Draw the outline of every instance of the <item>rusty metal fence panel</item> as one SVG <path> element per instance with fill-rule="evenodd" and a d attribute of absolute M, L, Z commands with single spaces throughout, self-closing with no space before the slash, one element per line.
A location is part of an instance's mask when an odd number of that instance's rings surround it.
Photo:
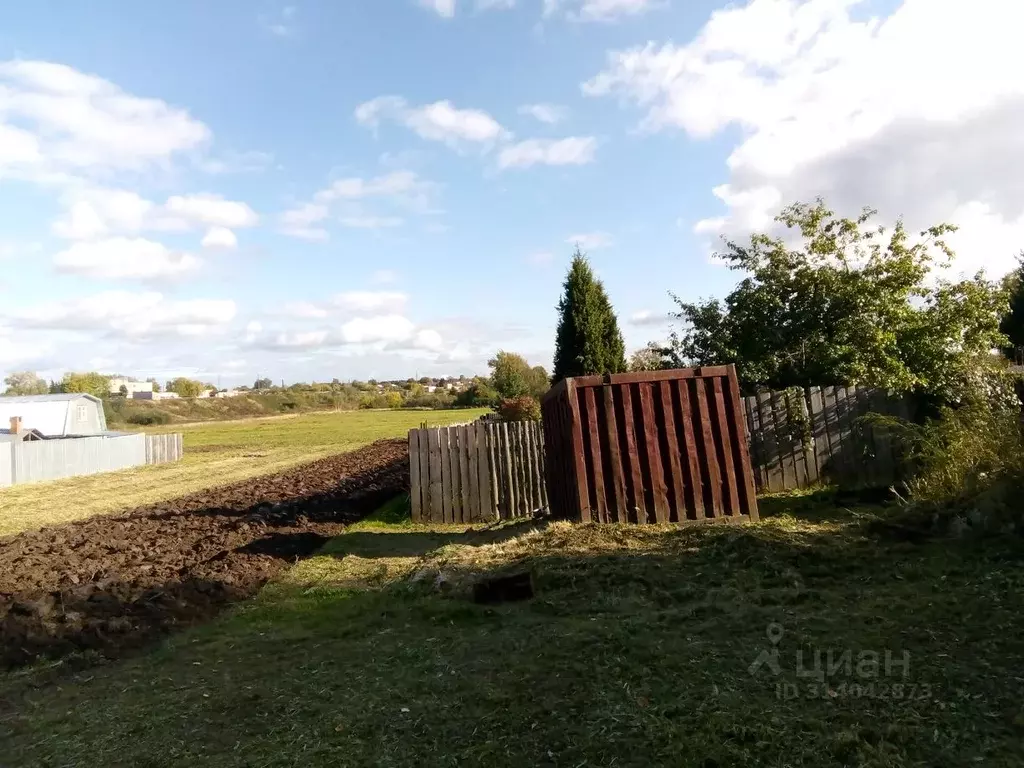
<path fill-rule="evenodd" d="M 756 520 L 758 515 L 753 474 L 750 461 L 744 409 L 733 365 L 703 368 L 579 377 L 560 381 L 542 401 L 548 495 L 553 514 L 585 522 L 673 523 Z"/>

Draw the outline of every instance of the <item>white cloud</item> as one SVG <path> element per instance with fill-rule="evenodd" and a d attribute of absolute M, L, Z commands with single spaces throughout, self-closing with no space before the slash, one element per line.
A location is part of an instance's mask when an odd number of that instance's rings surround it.
<path fill-rule="evenodd" d="M 312 226 L 329 217 L 329 209 L 327 205 L 316 203 L 305 203 L 281 214 L 281 232 L 294 237 L 314 241 L 325 240 L 330 236 L 325 228 Z"/>
<path fill-rule="evenodd" d="M 632 314 L 629 318 L 630 324 L 640 326 L 665 326 L 673 322 L 674 318 L 669 313 L 663 312 L 660 313 L 649 310 L 640 310 Z"/>
<path fill-rule="evenodd" d="M 271 14 L 261 14 L 258 18 L 260 24 L 265 30 L 274 35 L 280 37 L 290 37 L 294 35 L 296 31 L 295 18 L 297 10 L 294 5 L 286 5 L 280 9 L 277 13 Z"/>
<path fill-rule="evenodd" d="M 258 223 L 258 216 L 247 204 L 235 201 L 225 200 L 222 196 L 213 194 L 197 194 L 191 195 L 170 197 L 164 206 L 167 212 L 186 221 L 199 223 L 204 225 L 237 228 L 251 227 Z"/>
<path fill-rule="evenodd" d="M 233 249 L 236 248 L 238 243 L 236 235 L 230 229 L 223 227 L 211 227 L 204 236 L 201 242 L 202 247 L 207 248 Z"/>
<path fill-rule="evenodd" d="M 436 186 L 410 171 L 394 171 L 374 178 L 348 177 L 336 180 L 327 187 L 315 193 L 312 201 L 300 204 L 282 214 L 280 231 L 285 234 L 309 240 L 327 240 L 330 232 L 321 224 L 330 218 L 332 206 L 374 199 L 380 204 L 418 213 L 429 213 Z M 392 215 L 380 215 L 348 211 L 339 220 L 342 226 L 353 228 L 380 228 L 401 226 L 403 218 Z"/>
<path fill-rule="evenodd" d="M 531 116 L 541 122 L 548 124 L 556 124 L 564 120 L 568 117 L 568 109 L 563 106 L 545 103 L 538 103 L 521 106 L 518 111 L 521 114 Z"/>
<path fill-rule="evenodd" d="M 422 329 L 416 333 L 413 343 L 415 348 L 433 351 L 438 351 L 444 347 L 444 340 L 438 331 L 431 329 Z"/>
<path fill-rule="evenodd" d="M 1024 27 L 1024 4 L 999 0 L 981 0 L 967 5 L 957 0 L 905 0 L 887 17 L 855 21 L 850 12 L 858 0 L 756 0 L 714 13 L 699 35 L 686 46 L 652 44 L 610 54 L 607 69 L 582 86 L 587 95 L 615 95 L 644 109 L 643 129 L 680 128 L 695 138 L 709 137 L 734 126 L 743 136 L 728 160 L 729 181 L 714 190 L 727 209 L 725 217 L 699 222 L 699 233 L 719 230 L 733 236 L 767 226 L 781 205 L 822 195 L 840 214 L 853 215 L 865 204 L 877 207 L 887 222 L 902 214 L 912 231 L 946 220 L 965 225 L 955 241 L 972 252 L 962 254 L 958 267 L 986 262 L 994 273 L 1012 268 L 1024 212 L 1024 150 L 1019 129 L 1024 112 L 1024 48 L 1018 45 L 1018 30 Z M 950 40 L 956 40 L 957 56 L 950 55 Z"/>
<path fill-rule="evenodd" d="M 476 0 L 476 8 L 481 11 L 494 10 L 506 10 L 514 8 L 516 4 L 516 0 Z"/>
<path fill-rule="evenodd" d="M 47 302 L 9 314 L 11 324 L 24 329 L 74 331 L 101 331 L 131 338 L 140 338 L 168 334 L 183 336 L 207 335 L 224 329 L 236 316 L 236 306 L 232 300 L 206 299 L 171 301 L 158 292 L 105 291 L 100 293 L 64 301 Z"/>
<path fill-rule="evenodd" d="M 418 0 L 419 4 L 424 7 L 432 10 L 440 16 L 446 18 L 450 18 L 454 17 L 456 8 L 456 0 Z"/>
<path fill-rule="evenodd" d="M 382 96 L 359 105 L 355 111 L 355 117 L 360 124 L 375 128 L 379 126 L 382 120 L 391 120 L 401 123 L 424 139 L 441 142 L 457 149 L 469 145 L 488 146 L 499 140 L 510 138 L 511 134 L 490 115 L 482 110 L 456 108 L 448 99 L 416 107 L 411 107 L 404 98 L 397 96 Z"/>
<path fill-rule="evenodd" d="M 582 251 L 589 251 L 609 247 L 613 244 L 613 239 L 609 233 L 598 231 L 587 233 L 578 233 L 567 238 L 566 242 L 572 245 L 578 245 Z"/>
<path fill-rule="evenodd" d="M 340 218 L 339 221 L 344 227 L 363 229 L 371 229 L 392 228 L 401 226 L 405 221 L 399 217 L 362 216 L 346 216 Z"/>
<path fill-rule="evenodd" d="M 81 187 L 75 186 L 64 193 L 67 210 L 52 226 L 53 234 L 66 239 L 87 240 L 117 234 L 137 234 L 147 231 L 184 231 L 201 227 L 241 228 L 254 226 L 258 221 L 256 213 L 245 203 L 227 200 L 218 195 L 204 194 L 170 197 L 163 206 L 156 204 L 131 191 L 90 186 Z"/>
<path fill-rule="evenodd" d="M 211 139 L 211 131 L 184 110 L 157 99 L 134 97 L 108 81 L 61 64 L 39 61 L 11 60 L 0 64 L 0 148 L 0 172 L 14 161 L 35 166 L 36 171 L 67 170 L 85 172 L 113 169 L 140 170 L 154 164 L 165 163 L 174 155 L 199 148 Z M 15 121 L 23 130 L 18 130 L 9 121 Z"/>
<path fill-rule="evenodd" d="M 53 262 L 59 271 L 106 279 L 147 279 L 180 277 L 196 271 L 202 263 L 199 259 L 188 253 L 174 251 L 157 242 L 141 238 L 117 238 L 86 242 L 77 242 L 54 256 Z"/>
<path fill-rule="evenodd" d="M 405 293 L 390 291 L 352 291 L 339 294 L 333 297 L 331 301 L 332 306 L 342 311 L 357 312 L 397 312 L 402 310 L 408 302 L 408 297 Z"/>
<path fill-rule="evenodd" d="M 598 143 L 596 137 L 568 137 L 560 140 L 546 139 L 533 139 L 520 142 L 503 148 L 499 155 L 498 162 L 499 168 L 528 167 L 538 164 L 558 166 L 567 165 L 583 165 L 593 162 Z"/>
<path fill-rule="evenodd" d="M 554 254 L 549 251 L 541 251 L 530 254 L 527 258 L 529 263 L 540 266 L 550 264 L 554 259 Z"/>
<path fill-rule="evenodd" d="M 341 338 L 345 343 L 358 344 L 369 344 L 381 342 L 390 342 L 408 339 L 413 333 L 415 326 L 408 318 L 395 314 L 386 315 L 364 318 L 355 318 L 341 326 Z"/>
<path fill-rule="evenodd" d="M 564 12 L 568 18 L 575 21 L 590 22 L 611 22 L 629 16 L 639 15 L 655 8 L 667 6 L 667 0 L 544 0 L 544 16 L 550 16 L 558 12 Z"/>
<path fill-rule="evenodd" d="M 311 319 L 309 318 L 321 319 L 326 318 L 329 314 L 329 310 L 310 302 L 300 301 L 285 304 L 282 310 L 283 314 L 298 318 Z"/>

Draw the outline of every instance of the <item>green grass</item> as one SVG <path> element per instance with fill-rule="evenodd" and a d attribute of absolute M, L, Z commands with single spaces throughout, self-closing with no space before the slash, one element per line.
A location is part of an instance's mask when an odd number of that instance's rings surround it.
<path fill-rule="evenodd" d="M 401 519 L 397 504 L 344 535 L 220 621 L 173 638 L 149 655 L 74 675 L 40 667 L 8 676 L 0 723 L 5 765 L 356 766 L 861 766 L 1020 766 L 1024 757 L 1024 548 L 1018 540 L 934 540 L 914 545 L 869 533 L 868 522 L 885 511 L 820 495 L 765 500 L 758 525 L 686 528 L 518 524 L 467 533 L 462 527 L 422 527 Z M 862 677 L 838 667 L 823 683 L 798 675 L 796 653 L 841 652 L 909 655 L 908 675 Z M 533 601 L 484 608 L 467 600 L 469 585 L 482 574 L 531 568 L 539 592 Z M 771 645 L 765 633 L 773 622 L 782 626 L 778 674 L 747 669 Z"/>
<path fill-rule="evenodd" d="M 433 411 L 370 411 L 322 412 L 300 415 L 158 427 L 145 430 L 152 433 L 181 432 L 184 436 L 185 458 L 180 462 L 75 478 L 59 481 L 0 489 L 0 535 L 155 503 L 196 491 L 286 469 L 294 465 L 354 449 L 378 439 L 403 436 L 423 422 L 434 424 L 454 423 L 476 419 L 486 409 Z"/>

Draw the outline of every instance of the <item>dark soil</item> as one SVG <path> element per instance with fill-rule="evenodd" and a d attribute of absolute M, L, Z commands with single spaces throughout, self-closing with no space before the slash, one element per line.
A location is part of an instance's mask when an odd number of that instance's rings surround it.
<path fill-rule="evenodd" d="M 41 657 L 58 657 L 88 649 L 110 658 L 149 642 L 166 632 L 208 619 L 233 602 L 251 596 L 274 575 L 297 559 L 313 554 L 328 539 L 408 487 L 408 455 L 405 440 L 381 441 L 353 452 L 320 460 L 276 475 L 264 476 L 112 516 L 104 516 L 0 539 L 0 667 L 23 665 Z"/>

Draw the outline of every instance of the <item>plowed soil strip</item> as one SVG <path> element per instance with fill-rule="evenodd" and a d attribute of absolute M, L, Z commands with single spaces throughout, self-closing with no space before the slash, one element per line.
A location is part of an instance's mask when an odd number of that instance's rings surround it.
<path fill-rule="evenodd" d="M 251 596 L 272 576 L 297 559 L 314 553 L 326 540 L 408 487 L 408 454 L 405 440 L 389 440 L 288 470 L 115 515 L 104 516 L 0 539 L 0 664 L 11 668 L 41 657 L 57 657 L 88 648 L 112 658 L 171 630 L 210 618 L 232 602 Z"/>

